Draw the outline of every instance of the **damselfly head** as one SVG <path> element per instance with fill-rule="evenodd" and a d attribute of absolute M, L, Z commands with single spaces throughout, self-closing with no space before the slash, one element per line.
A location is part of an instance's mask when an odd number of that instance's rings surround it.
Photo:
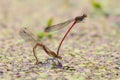
<path fill-rule="evenodd" d="M 74 19 L 78 22 L 81 21 L 88 16 L 85 14 L 81 15 L 83 16 L 79 16 Z"/>

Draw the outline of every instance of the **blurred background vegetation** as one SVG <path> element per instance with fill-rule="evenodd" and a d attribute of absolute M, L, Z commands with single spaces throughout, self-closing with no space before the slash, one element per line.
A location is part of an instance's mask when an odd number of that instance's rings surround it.
<path fill-rule="evenodd" d="M 120 1 L 118 0 L 110 0 L 112 1 L 106 0 L 75 0 L 77 1 L 71 0 L 62 0 L 60 1 L 56 0 L 50 1 L 52 0 L 43 0 L 45 1 L 39 0 L 34 1 L 30 0 L 24 0 L 26 1 L 20 0 L 22 1 L 16 0 L 17 1 L 11 0 L 13 1 L 5 0 L 0 0 L 0 23 L 1 27 L 12 28 L 10 27 L 14 28 L 27 27 L 34 27 L 34 29 L 36 29 L 40 31 L 43 30 L 44 27 L 48 25 L 51 25 L 51 23 L 57 23 L 64 21 L 64 20 L 72 18 L 83 14 L 84 13 L 85 13 L 92 19 L 96 17 L 98 19 L 105 16 L 106 17 L 115 18 L 120 15 L 120 12 L 119 7 L 120 9 L 119 3 Z M 43 32 L 38 33 L 39 37 L 43 37 Z M 115 20 L 119 20 L 117 19 L 116 19 Z M 53 21 L 54 18 L 54 22 Z M 119 21 L 115 21 L 117 22 Z M 3 29 L 2 31 L 4 31 Z"/>

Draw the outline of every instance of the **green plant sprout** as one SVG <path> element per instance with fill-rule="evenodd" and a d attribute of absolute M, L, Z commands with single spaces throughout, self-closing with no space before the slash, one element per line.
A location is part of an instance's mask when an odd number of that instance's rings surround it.
<path fill-rule="evenodd" d="M 38 33 L 38 38 L 43 39 L 45 37 L 52 38 L 52 34 L 54 34 L 52 32 L 46 33 L 43 31 L 42 31 Z M 47 25 L 45 26 L 51 26 L 53 23 L 53 18 L 51 18 L 47 21 Z"/>
<path fill-rule="evenodd" d="M 98 1 L 92 0 L 90 0 L 90 2 L 95 11 L 93 12 L 97 14 L 102 14 L 106 16 L 106 17 L 110 14 L 105 10 L 104 9 L 103 3 Z M 104 1 L 104 3 L 105 3 L 105 2 Z M 93 14 L 93 16 L 94 16 L 94 15 Z"/>

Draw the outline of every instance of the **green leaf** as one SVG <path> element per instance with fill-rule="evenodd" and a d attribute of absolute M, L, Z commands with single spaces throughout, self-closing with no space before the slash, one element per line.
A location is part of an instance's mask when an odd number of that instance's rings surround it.
<path fill-rule="evenodd" d="M 100 2 L 97 2 L 93 0 L 90 0 L 92 6 L 96 9 L 102 9 L 102 6 Z"/>
<path fill-rule="evenodd" d="M 47 23 L 47 26 L 51 26 L 53 23 L 53 18 L 50 18 Z"/>
<path fill-rule="evenodd" d="M 39 38 L 42 39 L 45 37 L 45 33 L 43 32 L 39 32 L 38 35 Z"/>

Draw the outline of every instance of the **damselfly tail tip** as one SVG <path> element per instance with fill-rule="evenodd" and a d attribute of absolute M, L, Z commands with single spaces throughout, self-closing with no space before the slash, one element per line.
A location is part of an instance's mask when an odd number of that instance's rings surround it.
<path fill-rule="evenodd" d="M 61 56 L 57 56 L 57 58 L 62 59 L 62 57 Z"/>

